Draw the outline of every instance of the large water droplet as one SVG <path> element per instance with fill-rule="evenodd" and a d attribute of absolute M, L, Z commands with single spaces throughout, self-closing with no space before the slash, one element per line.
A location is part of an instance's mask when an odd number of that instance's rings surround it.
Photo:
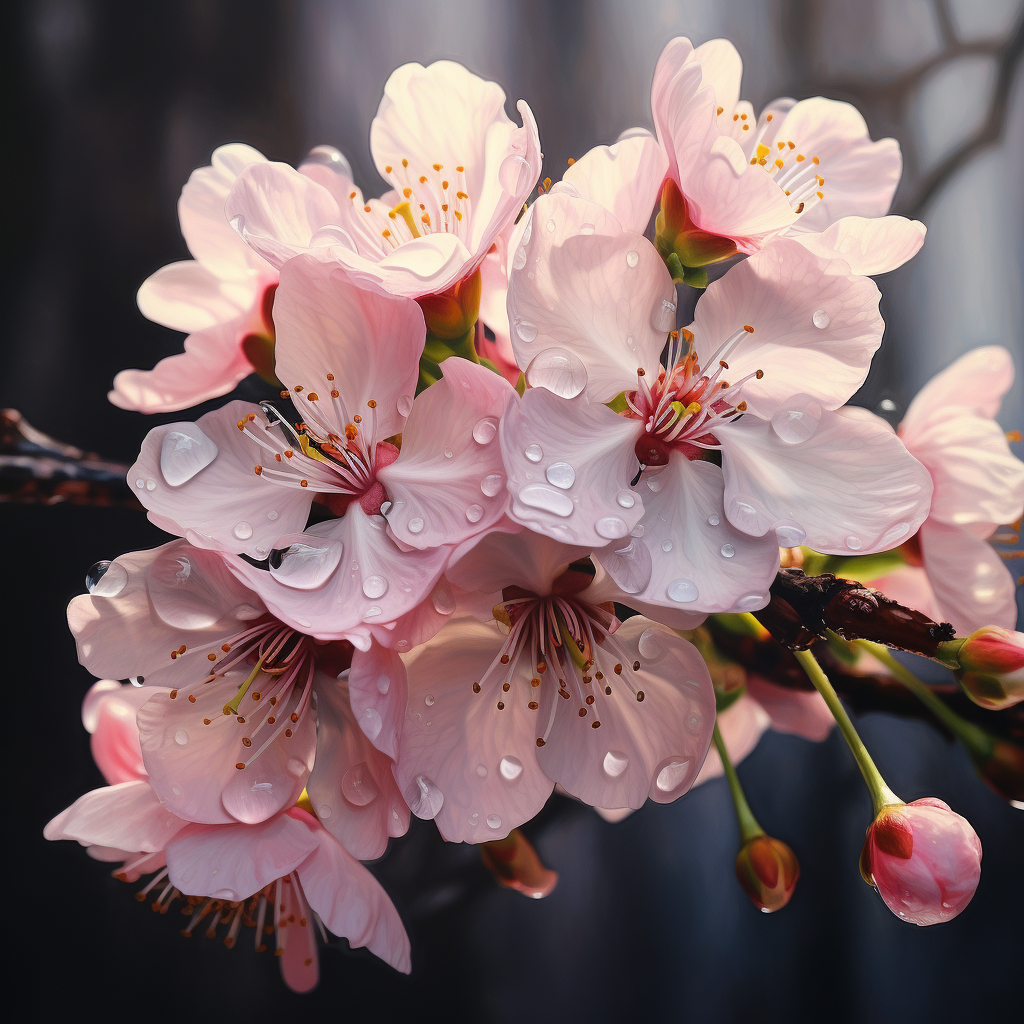
<path fill-rule="evenodd" d="M 504 485 L 505 479 L 502 475 L 497 473 L 485 476 L 480 484 L 480 489 L 483 494 L 489 497 L 497 495 Z"/>
<path fill-rule="evenodd" d="M 512 268 L 515 270 L 521 270 L 526 265 L 527 259 L 527 251 L 525 245 L 520 245 L 516 250 L 512 262 Z"/>
<path fill-rule="evenodd" d="M 174 740 L 177 745 L 182 746 L 187 745 L 189 738 L 189 736 L 186 730 L 182 729 L 178 729 L 174 734 Z"/>
<path fill-rule="evenodd" d="M 411 413 L 414 402 L 413 398 L 409 396 L 402 396 L 397 401 L 397 410 L 401 416 L 406 417 Z"/>
<path fill-rule="evenodd" d="M 648 489 L 654 493 L 660 492 L 664 485 L 664 480 L 661 474 L 648 472 L 645 476 L 645 478 Z"/>
<path fill-rule="evenodd" d="M 848 535 L 845 539 L 845 543 L 848 548 L 855 551 L 859 550 L 863 547 L 863 543 L 862 539 L 854 535 Z"/>
<path fill-rule="evenodd" d="M 121 593 L 128 581 L 128 572 L 121 563 L 104 560 L 96 563 L 89 569 L 85 579 L 86 590 L 93 596 L 111 598 Z"/>
<path fill-rule="evenodd" d="M 409 520 L 407 526 L 410 532 L 416 534 L 420 533 L 423 529 L 424 525 L 422 518 L 416 517 Z"/>
<path fill-rule="evenodd" d="M 575 471 L 571 465 L 563 461 L 559 461 L 551 464 L 547 469 L 545 473 L 547 480 L 552 484 L 562 489 L 569 489 L 573 484 L 575 480 Z"/>
<path fill-rule="evenodd" d="M 611 777 L 615 778 L 622 774 L 628 766 L 629 762 L 628 755 L 620 751 L 608 751 L 605 756 L 603 762 L 603 770 Z"/>
<path fill-rule="evenodd" d="M 442 578 L 435 587 L 431 594 L 431 600 L 436 611 L 440 614 L 445 615 L 449 615 L 453 613 L 456 607 L 456 602 L 454 594 L 450 586 L 446 580 Z"/>
<path fill-rule="evenodd" d="M 660 333 L 667 333 L 675 329 L 677 304 L 669 300 L 662 300 L 653 307 L 651 318 L 651 324 L 654 330 Z"/>
<path fill-rule="evenodd" d="M 822 416 L 822 407 L 816 400 L 805 394 L 800 394 L 793 397 L 772 416 L 771 423 L 773 430 L 782 441 L 788 444 L 797 444 L 808 440 L 816 432 Z"/>
<path fill-rule="evenodd" d="M 516 155 L 510 155 L 503 160 L 498 170 L 498 179 L 501 186 L 508 194 L 518 198 L 525 192 L 532 188 L 532 172 L 529 164 L 523 157 Z"/>
<path fill-rule="evenodd" d="M 831 318 L 825 310 L 819 309 L 812 314 L 812 322 L 815 327 L 819 329 L 823 329 L 829 326 Z"/>
<path fill-rule="evenodd" d="M 587 383 L 587 373 L 583 363 L 575 354 L 564 349 L 552 348 L 539 353 L 530 363 L 526 371 L 526 381 L 532 387 L 544 387 L 560 397 L 571 399 L 582 393 Z"/>
<path fill-rule="evenodd" d="M 519 777 L 523 770 L 523 763 L 513 755 L 509 755 L 502 758 L 499 764 L 499 771 L 504 778 L 509 781 L 513 781 Z"/>
<path fill-rule="evenodd" d="M 380 714 L 375 708 L 366 708 L 360 717 L 359 722 L 361 729 L 370 741 L 373 742 L 381 732 L 383 725 L 382 719 Z"/>
<path fill-rule="evenodd" d="M 371 599 L 376 599 L 382 597 L 387 591 L 388 587 L 388 583 L 386 579 L 379 575 L 372 575 L 363 580 L 362 589 L 365 596 Z"/>
<path fill-rule="evenodd" d="M 524 487 L 519 493 L 518 498 L 523 504 L 564 517 L 570 516 L 575 508 L 572 499 L 566 494 L 546 486 L 534 484 Z"/>
<path fill-rule="evenodd" d="M 732 558 L 735 554 L 735 547 L 731 544 L 726 543 L 721 546 L 720 552 L 723 557 Z"/>
<path fill-rule="evenodd" d="M 483 445 L 491 442 L 495 437 L 497 430 L 497 420 L 493 417 L 484 417 L 476 423 L 472 432 L 472 436 L 476 442 Z"/>
<path fill-rule="evenodd" d="M 343 546 L 340 542 L 316 537 L 306 534 L 306 541 L 294 543 L 272 555 L 270 562 L 270 572 L 273 577 L 288 586 L 299 589 L 314 589 L 322 585 L 338 566 L 343 552 Z"/>
<path fill-rule="evenodd" d="M 697 600 L 699 593 L 698 589 L 693 581 L 685 578 L 678 578 L 670 583 L 666 592 L 669 599 L 679 603 L 689 603 Z"/>
<path fill-rule="evenodd" d="M 664 653 L 664 632 L 656 628 L 652 627 L 643 631 L 638 640 L 638 653 L 645 658 L 651 660 L 661 657 Z"/>
<path fill-rule="evenodd" d="M 881 540 L 884 545 L 889 545 L 894 544 L 908 534 L 910 530 L 910 523 L 904 522 L 895 525 L 885 532 Z"/>
<path fill-rule="evenodd" d="M 531 322 L 523 320 L 517 320 L 514 326 L 516 335 L 521 342 L 530 343 L 534 341 L 538 333 L 538 329 L 537 325 Z"/>
<path fill-rule="evenodd" d="M 598 519 L 595 525 L 595 530 L 599 536 L 609 540 L 621 539 L 629 534 L 629 526 L 619 516 L 608 516 Z"/>
<path fill-rule="evenodd" d="M 752 593 L 743 596 L 736 601 L 735 608 L 740 611 L 753 611 L 758 610 L 766 605 L 768 600 L 768 596 L 760 594 Z"/>
<path fill-rule="evenodd" d="M 502 819 L 496 814 L 489 814 L 485 819 L 488 827 L 494 830 L 500 829 L 502 825 Z"/>
<path fill-rule="evenodd" d="M 639 261 L 639 254 L 634 250 L 629 250 L 626 255 L 626 262 L 629 268 L 635 268 Z"/>
<path fill-rule="evenodd" d="M 430 819 L 435 817 L 442 807 L 444 800 L 444 795 L 434 782 L 425 775 L 416 776 L 414 781 L 415 789 L 407 795 L 407 801 L 413 813 L 423 819 Z"/>
<path fill-rule="evenodd" d="M 478 504 L 471 504 L 466 510 L 465 514 L 468 521 L 472 523 L 479 522 L 483 516 L 484 510 L 482 506 Z"/>
<path fill-rule="evenodd" d="M 536 463 L 540 461 L 543 457 L 543 451 L 539 445 L 531 444 L 525 449 L 524 454 L 529 461 Z"/>
<path fill-rule="evenodd" d="M 631 490 L 624 490 L 619 491 L 616 497 L 616 500 L 619 505 L 624 508 L 632 508 L 635 503 L 635 496 Z"/>
<path fill-rule="evenodd" d="M 366 763 L 360 762 L 347 770 L 343 777 L 341 785 L 342 793 L 348 802 L 357 807 L 362 807 L 371 803 L 379 794 L 379 789 Z"/>
<path fill-rule="evenodd" d="M 661 763 L 658 767 L 655 784 L 658 790 L 665 793 L 670 793 L 676 790 L 686 782 L 690 772 L 690 759 L 679 757 L 670 757 Z"/>
<path fill-rule="evenodd" d="M 806 538 L 806 534 L 800 525 L 791 520 L 783 520 L 776 524 L 775 528 L 778 544 L 783 547 L 796 547 L 802 544 Z"/>
<path fill-rule="evenodd" d="M 243 521 L 236 524 L 233 530 L 233 533 L 236 538 L 240 540 L 247 540 L 251 538 L 253 534 L 253 530 L 251 525 L 247 522 Z"/>
<path fill-rule="evenodd" d="M 212 463 L 218 454 L 218 447 L 195 423 L 183 424 L 165 434 L 161 443 L 160 460 L 160 470 L 166 482 L 171 486 L 177 487 L 187 482 Z"/>

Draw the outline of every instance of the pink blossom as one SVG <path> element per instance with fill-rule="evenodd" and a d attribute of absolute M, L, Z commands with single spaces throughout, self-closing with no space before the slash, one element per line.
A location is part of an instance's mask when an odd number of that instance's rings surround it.
<path fill-rule="evenodd" d="M 909 564 L 871 583 L 887 595 L 955 626 L 958 632 L 969 633 L 989 624 L 1011 629 L 1016 623 L 1015 586 L 1013 577 L 988 541 L 999 525 L 1017 520 L 1024 510 L 1024 464 L 1012 454 L 1004 433 L 995 421 L 1003 397 L 1013 382 L 1014 370 L 1010 352 L 999 346 L 984 346 L 965 354 L 934 378 L 916 395 L 899 427 L 899 436 L 912 454 L 927 468 L 935 485 L 931 511 L 915 538 L 903 547 Z"/>
<path fill-rule="evenodd" d="M 82 663 L 95 674 L 144 681 L 142 688 L 86 700 L 86 722 L 92 725 L 96 760 L 109 779 L 131 787 L 141 778 L 162 810 L 178 818 L 206 824 L 259 823 L 292 806 L 306 786 L 326 827 L 358 857 L 380 857 L 390 836 L 405 834 L 409 813 L 392 779 L 389 758 L 376 750 L 355 724 L 345 679 L 336 678 L 348 668 L 352 650 L 347 644 L 320 642 L 274 619 L 258 596 L 235 579 L 221 555 L 177 540 L 156 549 L 124 555 L 112 562 L 93 593 L 73 599 L 67 613 Z"/>
<path fill-rule="evenodd" d="M 270 574 L 237 561 L 232 569 L 261 596 L 273 613 L 297 628 L 327 639 L 348 639 L 365 649 L 372 634 L 385 644 L 400 639 L 390 626 L 419 606 L 438 581 L 453 546 L 489 528 L 503 515 L 507 497 L 496 423 L 516 396 L 507 382 L 482 366 L 457 358 L 445 360 L 442 379 L 414 398 L 425 331 L 422 314 L 414 301 L 363 291 L 337 270 L 310 257 L 298 257 L 283 268 L 276 303 L 277 369 L 305 423 L 300 431 L 272 407 L 234 402 L 191 423 L 167 424 L 150 431 L 128 476 L 156 524 L 199 545 L 270 561 Z M 313 500 L 323 503 L 336 517 L 304 530 Z M 401 453 L 391 440 L 401 433 Z"/>
<path fill-rule="evenodd" d="M 393 188 L 379 199 L 365 200 L 343 169 L 320 185 L 284 164 L 270 163 L 250 167 L 240 175 L 227 201 L 227 215 L 238 232 L 260 256 L 279 269 L 293 255 L 310 252 L 341 267 L 358 285 L 380 292 L 417 298 L 441 292 L 475 273 L 496 240 L 514 222 L 540 175 L 541 155 L 536 125 L 529 107 L 521 100 L 517 106 L 524 123 L 519 128 L 504 114 L 505 92 L 450 61 L 439 61 L 426 67 L 410 62 L 391 74 L 371 129 L 370 148 L 377 169 Z"/>
<path fill-rule="evenodd" d="M 645 237 L 624 230 L 606 209 L 562 193 L 538 199 L 523 238 L 528 274 L 513 269 L 509 289 L 512 342 L 531 388 L 501 421 L 501 438 L 514 520 L 561 540 L 597 549 L 596 557 L 623 589 L 650 604 L 710 612 L 761 608 L 778 567 L 778 547 L 804 543 L 826 553 L 879 552 L 913 531 L 926 516 L 932 484 L 926 472 L 887 427 L 842 406 L 863 382 L 883 330 L 874 283 L 849 274 L 844 263 L 822 259 L 790 239 L 781 239 L 732 269 L 705 291 L 684 342 L 672 342 L 665 369 L 660 356 L 674 319 L 674 286 L 660 258 Z M 708 450 L 721 452 L 721 468 L 701 457 Z M 619 415 L 603 403 L 618 403 Z"/>
<path fill-rule="evenodd" d="M 943 801 L 933 798 L 923 798 L 910 803 L 884 809 L 869 828 L 861 857 L 861 869 L 865 879 L 876 887 L 889 909 L 901 919 L 920 925 L 940 923 L 956 917 L 971 901 L 980 879 L 982 850 L 979 839 L 967 820 L 954 812 Z"/>
<path fill-rule="evenodd" d="M 714 697 L 707 669 L 694 648 L 665 627 L 640 615 L 618 622 L 610 601 L 632 602 L 600 570 L 596 579 L 572 564 L 589 552 L 525 531 L 515 534 L 493 533 L 481 540 L 449 571 L 452 583 L 468 592 L 483 595 L 494 610 L 484 614 L 464 603 L 433 638 L 399 657 L 390 651 L 380 665 L 392 690 L 400 677 L 403 715 L 394 772 L 400 788 L 417 817 L 434 818 L 444 839 L 477 843 L 501 838 L 539 812 L 556 782 L 582 801 L 605 808 L 640 807 L 648 797 L 662 803 L 674 800 L 690 787 L 707 752 L 714 720 Z M 695 625 L 699 618 L 676 613 L 678 625 Z"/>

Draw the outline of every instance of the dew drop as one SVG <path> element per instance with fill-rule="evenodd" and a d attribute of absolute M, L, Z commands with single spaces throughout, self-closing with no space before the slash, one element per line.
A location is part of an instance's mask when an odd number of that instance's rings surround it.
<path fill-rule="evenodd" d="M 173 487 L 180 486 L 190 480 L 214 461 L 218 454 L 218 447 L 195 423 L 181 425 L 180 429 L 169 431 L 163 437 L 160 454 L 160 470 L 166 482 Z"/>
<path fill-rule="evenodd" d="M 635 268 L 639 261 L 639 254 L 634 250 L 629 250 L 626 255 L 626 263 L 631 268 Z"/>
<path fill-rule="evenodd" d="M 364 618 L 373 618 L 382 615 L 382 608 L 377 605 L 372 605 L 364 612 Z"/>
<path fill-rule="evenodd" d="M 391 501 L 383 501 L 380 507 L 380 514 L 386 518 L 390 512 L 392 508 L 393 504 Z"/>
<path fill-rule="evenodd" d="M 647 659 L 654 659 L 660 657 L 664 652 L 664 648 L 662 642 L 663 635 L 662 631 L 652 627 L 645 630 L 641 634 L 638 641 L 638 651 L 641 656 Z"/>
<path fill-rule="evenodd" d="M 472 431 L 472 435 L 475 441 L 482 445 L 490 443 L 495 437 L 497 430 L 497 420 L 493 417 L 484 417 L 476 423 Z"/>
<path fill-rule="evenodd" d="M 434 782 L 425 775 L 415 777 L 415 790 L 407 795 L 407 801 L 414 814 L 423 819 L 432 819 L 440 810 L 444 801 L 444 795 Z"/>
<path fill-rule="evenodd" d="M 381 673 L 377 678 L 376 685 L 378 692 L 383 695 L 387 694 L 390 688 L 391 681 L 389 676 L 385 673 Z"/>
<path fill-rule="evenodd" d="M 569 489 L 573 484 L 575 480 L 575 471 L 571 465 L 562 461 L 550 464 L 545 473 L 547 480 L 552 484 L 562 489 Z"/>
<path fill-rule="evenodd" d="M 581 225 L 580 234 L 585 235 L 593 235 L 595 231 L 595 225 L 588 223 L 584 223 L 586 224 Z"/>
<path fill-rule="evenodd" d="M 689 603 L 697 600 L 699 594 L 698 589 L 692 580 L 684 578 L 678 578 L 670 583 L 666 592 L 669 599 L 679 603 Z"/>
<path fill-rule="evenodd" d="M 483 516 L 484 510 L 482 506 L 478 504 L 471 504 L 466 510 L 465 514 L 468 521 L 472 523 L 479 522 Z"/>
<path fill-rule="evenodd" d="M 677 304 L 669 300 L 661 300 L 653 309 L 651 317 L 651 324 L 654 330 L 660 333 L 667 333 L 675 329 Z"/>
<path fill-rule="evenodd" d="M 603 769 L 610 777 L 615 778 L 622 774 L 627 769 L 629 762 L 628 755 L 620 751 L 608 751 L 605 755 L 603 762 Z"/>
<path fill-rule="evenodd" d="M 607 516 L 597 520 L 594 528 L 598 535 L 606 539 L 613 540 L 622 538 L 628 535 L 629 531 L 628 525 L 619 516 Z"/>
<path fill-rule="evenodd" d="M 648 489 L 654 493 L 660 492 L 664 485 L 664 481 L 660 474 L 648 474 L 646 477 L 646 482 Z"/>
<path fill-rule="evenodd" d="M 147 479 L 145 485 L 147 490 L 151 492 L 155 490 L 157 485 L 155 480 L 151 479 Z"/>
<path fill-rule="evenodd" d="M 498 179 L 501 186 L 509 195 L 520 197 L 522 193 L 532 187 L 532 172 L 529 164 L 523 157 L 516 155 L 510 155 L 503 160 L 498 169 Z M 524 243 L 528 239 L 524 236 Z"/>
<path fill-rule="evenodd" d="M 509 781 L 514 781 L 520 776 L 523 770 L 523 764 L 518 758 L 509 755 L 502 758 L 499 764 L 499 771 L 504 778 Z"/>
<path fill-rule="evenodd" d="M 534 484 L 524 487 L 519 493 L 518 498 L 525 505 L 564 517 L 570 516 L 575 508 L 572 499 L 564 493 L 543 485 Z"/>
<path fill-rule="evenodd" d="M 397 401 L 397 410 L 401 416 L 406 417 L 411 413 L 413 406 L 413 398 L 409 396 L 401 396 Z"/>
<path fill-rule="evenodd" d="M 375 800 L 379 794 L 379 789 L 366 763 L 361 762 L 347 769 L 343 777 L 341 785 L 342 793 L 348 802 L 357 807 L 366 806 Z"/>
<path fill-rule="evenodd" d="M 531 444 L 525 449 L 524 454 L 529 461 L 536 463 L 540 461 L 543 457 L 543 452 L 540 446 L 535 444 Z"/>
<path fill-rule="evenodd" d="M 731 544 L 726 543 L 722 545 L 720 551 L 722 556 L 726 558 L 732 558 L 735 554 L 735 547 Z"/>
<path fill-rule="evenodd" d="M 549 232 L 554 232 L 556 225 L 554 219 L 549 219 L 546 224 L 546 227 Z"/>
<path fill-rule="evenodd" d="M 382 597 L 387 591 L 388 587 L 388 583 L 386 579 L 379 575 L 372 575 L 363 580 L 362 589 L 365 596 L 372 599 L 376 599 Z"/>
<path fill-rule="evenodd" d="M 811 438 L 818 428 L 822 414 L 822 407 L 816 400 L 805 394 L 800 394 L 793 397 L 772 416 L 771 423 L 774 432 L 786 444 L 798 444 Z"/>
<path fill-rule="evenodd" d="M 631 532 L 631 536 L 635 538 L 642 538 L 645 533 L 645 528 L 642 523 L 638 523 Z"/>
<path fill-rule="evenodd" d="M 753 593 L 745 595 L 737 600 L 735 604 L 736 609 L 742 611 L 754 611 L 764 607 L 767 603 L 768 599 L 767 595 Z"/>
<path fill-rule="evenodd" d="M 720 525 L 720 517 L 714 514 L 708 517 L 708 524 L 714 527 Z"/>
<path fill-rule="evenodd" d="M 401 639 L 396 644 L 396 649 L 403 652 L 408 650 L 410 646 L 409 640 L 405 639 Z"/>
<path fill-rule="evenodd" d="M 505 482 L 504 476 L 496 473 L 485 476 L 480 484 L 480 489 L 483 494 L 489 497 L 493 497 L 499 493 Z"/>
<path fill-rule="evenodd" d="M 366 708 L 359 720 L 360 727 L 364 733 L 371 742 L 375 740 L 382 730 L 383 724 L 382 719 L 378 711 L 373 708 Z"/>
<path fill-rule="evenodd" d="M 663 541 L 661 546 L 663 551 L 667 553 L 673 549 L 673 542 L 667 539 Z"/>
<path fill-rule="evenodd" d="M 798 524 L 790 520 L 785 520 L 776 524 L 776 534 L 779 545 L 783 547 L 796 547 L 802 544 L 806 538 L 806 533 Z"/>
<path fill-rule="evenodd" d="M 233 530 L 233 533 L 236 538 L 240 540 L 246 540 L 252 537 L 253 533 L 253 529 L 249 523 L 243 521 L 236 524 Z"/>
<path fill-rule="evenodd" d="M 541 352 L 531 361 L 526 371 L 526 381 L 532 387 L 544 387 L 560 397 L 570 399 L 576 397 L 582 393 L 587 383 L 587 372 L 579 357 L 565 349 L 551 348 Z"/>
<path fill-rule="evenodd" d="M 690 760 L 679 757 L 674 757 L 668 759 L 660 765 L 656 775 L 656 788 L 663 793 L 670 793 L 676 790 L 686 781 L 689 774 Z"/>
<path fill-rule="evenodd" d="M 89 594 L 100 597 L 112 598 L 121 593 L 128 581 L 128 572 L 120 563 L 107 560 L 96 562 L 89 570 L 85 579 L 86 588 Z"/>
<path fill-rule="evenodd" d="M 846 546 L 851 550 L 860 550 L 863 546 L 863 541 L 859 538 L 853 535 L 848 535 L 845 539 Z"/>
<path fill-rule="evenodd" d="M 526 265 L 527 259 L 527 252 L 525 246 L 522 245 L 517 248 L 512 261 L 512 266 L 514 270 L 521 270 Z"/>
<path fill-rule="evenodd" d="M 424 525 L 422 518 L 416 517 L 409 520 L 407 525 L 410 532 L 416 534 L 420 533 L 423 529 Z"/>
<path fill-rule="evenodd" d="M 438 614 L 449 615 L 453 613 L 456 607 L 456 603 L 453 591 L 447 582 L 442 578 L 435 587 L 431 594 L 431 599 L 434 607 Z"/>
<path fill-rule="evenodd" d="M 445 458 L 449 459 L 453 458 L 454 452 L 450 447 L 446 447 L 443 454 Z"/>
<path fill-rule="evenodd" d="M 515 331 L 519 340 L 525 343 L 530 343 L 534 341 L 538 333 L 538 329 L 537 325 L 531 322 L 523 320 L 517 320 L 515 324 Z"/>
<path fill-rule="evenodd" d="M 886 531 L 881 540 L 882 543 L 886 545 L 894 544 L 908 534 L 910 530 L 910 523 L 904 522 L 896 525 Z"/>
<path fill-rule="evenodd" d="M 180 746 L 188 744 L 189 736 L 186 730 L 182 729 L 178 729 L 174 734 L 175 743 Z"/>
<path fill-rule="evenodd" d="M 276 510 L 272 510 L 267 513 L 267 519 L 273 521 L 278 518 L 279 514 Z"/>
<path fill-rule="evenodd" d="M 819 309 L 812 314 L 812 322 L 815 327 L 819 329 L 823 329 L 829 326 L 831 318 L 825 310 Z"/>
<path fill-rule="evenodd" d="M 331 817 L 333 810 L 330 805 L 322 804 L 317 809 L 317 814 L 320 819 L 327 819 Z"/>
<path fill-rule="evenodd" d="M 502 823 L 501 817 L 496 814 L 490 814 L 485 818 L 487 826 L 493 830 L 501 829 Z"/>
<path fill-rule="evenodd" d="M 343 552 L 343 545 L 339 542 L 307 535 L 305 542 L 296 542 L 279 551 L 276 567 L 274 563 L 277 552 L 271 554 L 270 574 L 276 579 L 288 586 L 299 589 L 314 589 L 322 585 L 338 566 Z"/>

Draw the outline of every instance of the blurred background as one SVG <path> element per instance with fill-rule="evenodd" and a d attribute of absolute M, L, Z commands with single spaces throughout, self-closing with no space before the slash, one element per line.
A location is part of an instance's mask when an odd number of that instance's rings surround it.
<path fill-rule="evenodd" d="M 180 350 L 181 336 L 146 321 L 135 307 L 134 291 L 155 268 L 187 256 L 174 208 L 181 186 L 218 144 L 240 140 L 293 165 L 316 143 L 336 144 L 350 159 L 357 183 L 372 196 L 382 187 L 368 154 L 368 128 L 388 73 L 402 62 L 453 58 L 503 85 L 510 100 L 527 99 L 539 122 L 547 175 L 557 180 L 569 159 L 637 124 L 650 126 L 649 88 L 657 55 L 671 36 L 730 37 L 745 59 L 743 94 L 757 108 L 778 95 L 824 95 L 856 103 L 876 138 L 892 134 L 903 147 L 905 170 L 893 211 L 927 222 L 927 244 L 911 264 L 879 280 L 887 336 L 857 402 L 897 420 L 918 387 L 955 357 L 981 344 L 1003 343 L 1021 366 L 1024 353 L 1024 76 L 1020 72 L 1024 33 L 1020 0 L 517 0 L 353 2 L 122 3 L 40 0 L 4 6 L 13 52 L 4 67 L 9 120 L 6 265 L 0 399 L 50 435 L 128 463 L 153 420 L 113 408 L 104 397 L 115 372 Z M 980 888 L 968 911 L 945 927 L 919 929 L 900 923 L 858 877 L 857 858 L 871 808 L 854 764 L 838 735 L 821 745 L 769 733 L 739 772 L 765 828 L 795 847 L 803 872 L 792 904 L 775 916 L 758 915 L 734 880 L 736 825 L 724 782 L 708 782 L 672 806 L 649 805 L 617 826 L 558 796 L 525 831 L 561 879 L 553 895 L 537 904 L 496 886 L 472 848 L 441 844 L 432 822 L 419 822 L 374 868 L 406 919 L 413 942 L 414 974 L 405 978 L 342 943 L 321 953 L 322 984 L 310 997 L 289 994 L 270 956 L 178 934 L 176 915 L 156 916 L 72 844 L 44 844 L 44 822 L 99 780 L 79 718 L 79 702 L 91 680 L 78 665 L 63 611 L 92 563 L 164 538 L 134 509 L 7 505 L 0 512 L 9 585 L 7 623 L 10 772 L 16 809 L 9 832 L 20 870 L 6 897 L 25 971 L 49 965 L 50 982 L 33 997 L 50 1014 L 94 1008 L 109 1017 L 258 1019 L 291 1012 L 331 1013 L 344 1020 L 555 1021 L 951 1021 L 1012 1015 L 1024 946 L 1023 817 L 982 786 L 962 751 L 922 723 L 869 714 L 857 723 L 891 785 L 906 799 L 938 795 L 973 822 L 986 851 Z M 1024 428 L 1024 388 L 1020 377 L 1002 406 L 1004 428 Z"/>

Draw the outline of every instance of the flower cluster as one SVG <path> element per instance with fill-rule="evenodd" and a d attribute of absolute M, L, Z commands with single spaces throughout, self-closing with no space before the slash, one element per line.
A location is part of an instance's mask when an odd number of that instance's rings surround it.
<path fill-rule="evenodd" d="M 924 226 L 887 214 L 902 166 L 894 140 L 873 141 L 855 108 L 829 99 L 777 100 L 758 115 L 740 97 L 740 59 L 729 42 L 672 40 L 657 63 L 651 99 L 656 133 L 636 129 L 572 162 L 559 183 L 544 179 L 538 126 L 524 101 L 510 120 L 502 89 L 449 62 L 403 65 L 389 79 L 369 136 L 372 158 L 389 191 L 366 199 L 338 150 L 318 146 L 295 170 L 242 145 L 223 146 L 184 186 L 178 211 L 192 260 L 161 268 L 138 292 L 145 316 L 187 334 L 183 354 L 116 376 L 110 401 L 143 412 L 174 412 L 226 394 L 253 371 L 268 383 L 265 402 L 232 401 L 200 417 L 152 428 L 126 478 L 153 523 L 177 539 L 97 565 L 67 613 L 82 664 L 98 679 L 82 710 L 107 787 L 87 794 L 49 823 L 48 837 L 76 839 L 130 881 L 152 874 L 142 891 L 232 944 L 244 924 L 262 949 L 273 931 L 287 984 L 301 991 L 315 984 L 318 924 L 408 972 L 409 942 L 395 908 L 361 861 L 378 858 L 415 816 L 434 820 L 444 840 L 485 844 L 484 857 L 503 883 L 540 897 L 555 883 L 519 832 L 557 788 L 611 816 L 680 797 L 696 782 L 725 771 L 736 798 L 744 838 L 736 873 L 756 904 L 769 911 L 788 902 L 800 871 L 794 853 L 756 824 L 732 768 L 769 725 L 822 740 L 845 714 L 805 644 L 791 644 L 819 693 L 744 668 L 715 631 L 763 645 L 781 560 L 876 569 L 875 589 L 967 632 L 995 625 L 1010 654 L 989 666 L 985 644 L 944 635 L 933 654 L 967 679 L 985 677 L 994 707 L 1020 701 L 1019 664 L 1012 581 L 987 539 L 1024 506 L 1024 470 L 992 419 L 1013 372 L 1004 349 L 979 349 L 928 385 L 899 428 L 848 403 L 864 381 L 884 333 L 874 275 L 897 268 L 922 246 Z M 902 804 L 874 774 L 876 809 L 861 867 L 900 915 L 927 924 L 959 913 L 977 886 L 981 846 L 968 825 L 938 800 Z M 703 289 L 691 324 L 677 325 L 678 287 Z"/>

